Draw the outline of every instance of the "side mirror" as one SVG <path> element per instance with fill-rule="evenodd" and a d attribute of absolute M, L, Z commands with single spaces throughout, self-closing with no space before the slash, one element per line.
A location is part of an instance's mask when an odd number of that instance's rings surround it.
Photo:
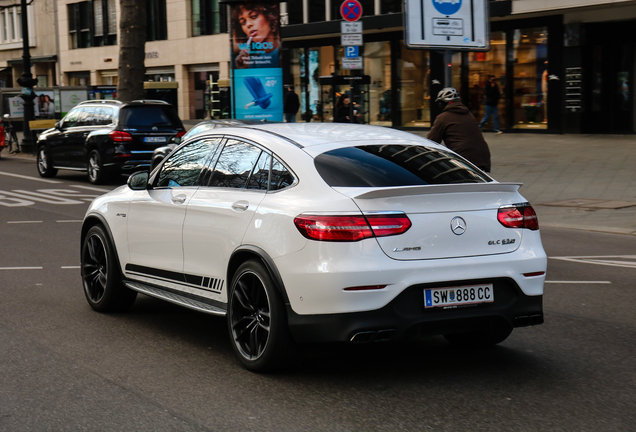
<path fill-rule="evenodd" d="M 132 174 L 128 179 L 127 184 L 130 189 L 135 190 L 144 190 L 148 189 L 148 185 L 149 173 L 146 171 L 139 171 Z"/>

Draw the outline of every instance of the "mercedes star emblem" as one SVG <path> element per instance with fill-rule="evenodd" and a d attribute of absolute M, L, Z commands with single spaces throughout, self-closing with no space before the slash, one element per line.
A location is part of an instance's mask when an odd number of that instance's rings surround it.
<path fill-rule="evenodd" d="M 452 232 L 456 235 L 461 235 L 465 233 L 466 229 L 466 224 L 465 220 L 461 217 L 457 216 L 459 217 L 454 217 L 451 221 L 451 228 Z"/>

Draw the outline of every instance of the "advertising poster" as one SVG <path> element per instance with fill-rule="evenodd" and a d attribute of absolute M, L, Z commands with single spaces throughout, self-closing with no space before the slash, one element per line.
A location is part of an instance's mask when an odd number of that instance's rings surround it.
<path fill-rule="evenodd" d="M 281 62 L 280 21 L 280 11 L 278 2 L 266 1 L 246 2 L 234 2 L 230 3 L 232 56 L 231 63 L 233 75 L 233 89 L 235 118 L 240 119 L 279 121 L 283 121 L 283 88 Z"/>

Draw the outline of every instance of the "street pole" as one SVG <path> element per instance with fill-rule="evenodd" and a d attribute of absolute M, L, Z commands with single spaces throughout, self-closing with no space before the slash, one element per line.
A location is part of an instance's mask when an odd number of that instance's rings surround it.
<path fill-rule="evenodd" d="M 24 100 L 23 131 L 23 139 L 21 145 L 21 151 L 25 153 L 34 153 L 34 145 L 31 134 L 29 123 L 34 117 L 34 102 L 35 95 L 33 91 L 33 86 L 37 83 L 37 79 L 32 79 L 31 68 L 31 60 L 29 42 L 27 4 L 26 0 L 21 0 L 21 20 L 23 44 L 23 69 L 22 78 L 17 80 L 18 84 L 22 86 L 21 96 Z"/>
<path fill-rule="evenodd" d="M 452 87 L 452 58 L 453 52 L 450 50 L 445 50 L 444 52 L 444 56 L 445 66 L 444 64 L 445 72 L 444 87 Z"/>

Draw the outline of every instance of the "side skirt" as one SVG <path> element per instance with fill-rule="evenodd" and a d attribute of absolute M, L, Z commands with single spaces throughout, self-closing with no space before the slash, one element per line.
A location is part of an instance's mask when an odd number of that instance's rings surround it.
<path fill-rule="evenodd" d="M 226 315 L 226 309 L 223 304 L 216 302 L 219 305 L 214 305 L 209 303 L 197 300 L 169 291 L 138 282 L 127 280 L 125 280 L 124 283 L 126 287 L 135 291 L 191 309 L 209 314 L 218 315 L 222 316 Z"/>

